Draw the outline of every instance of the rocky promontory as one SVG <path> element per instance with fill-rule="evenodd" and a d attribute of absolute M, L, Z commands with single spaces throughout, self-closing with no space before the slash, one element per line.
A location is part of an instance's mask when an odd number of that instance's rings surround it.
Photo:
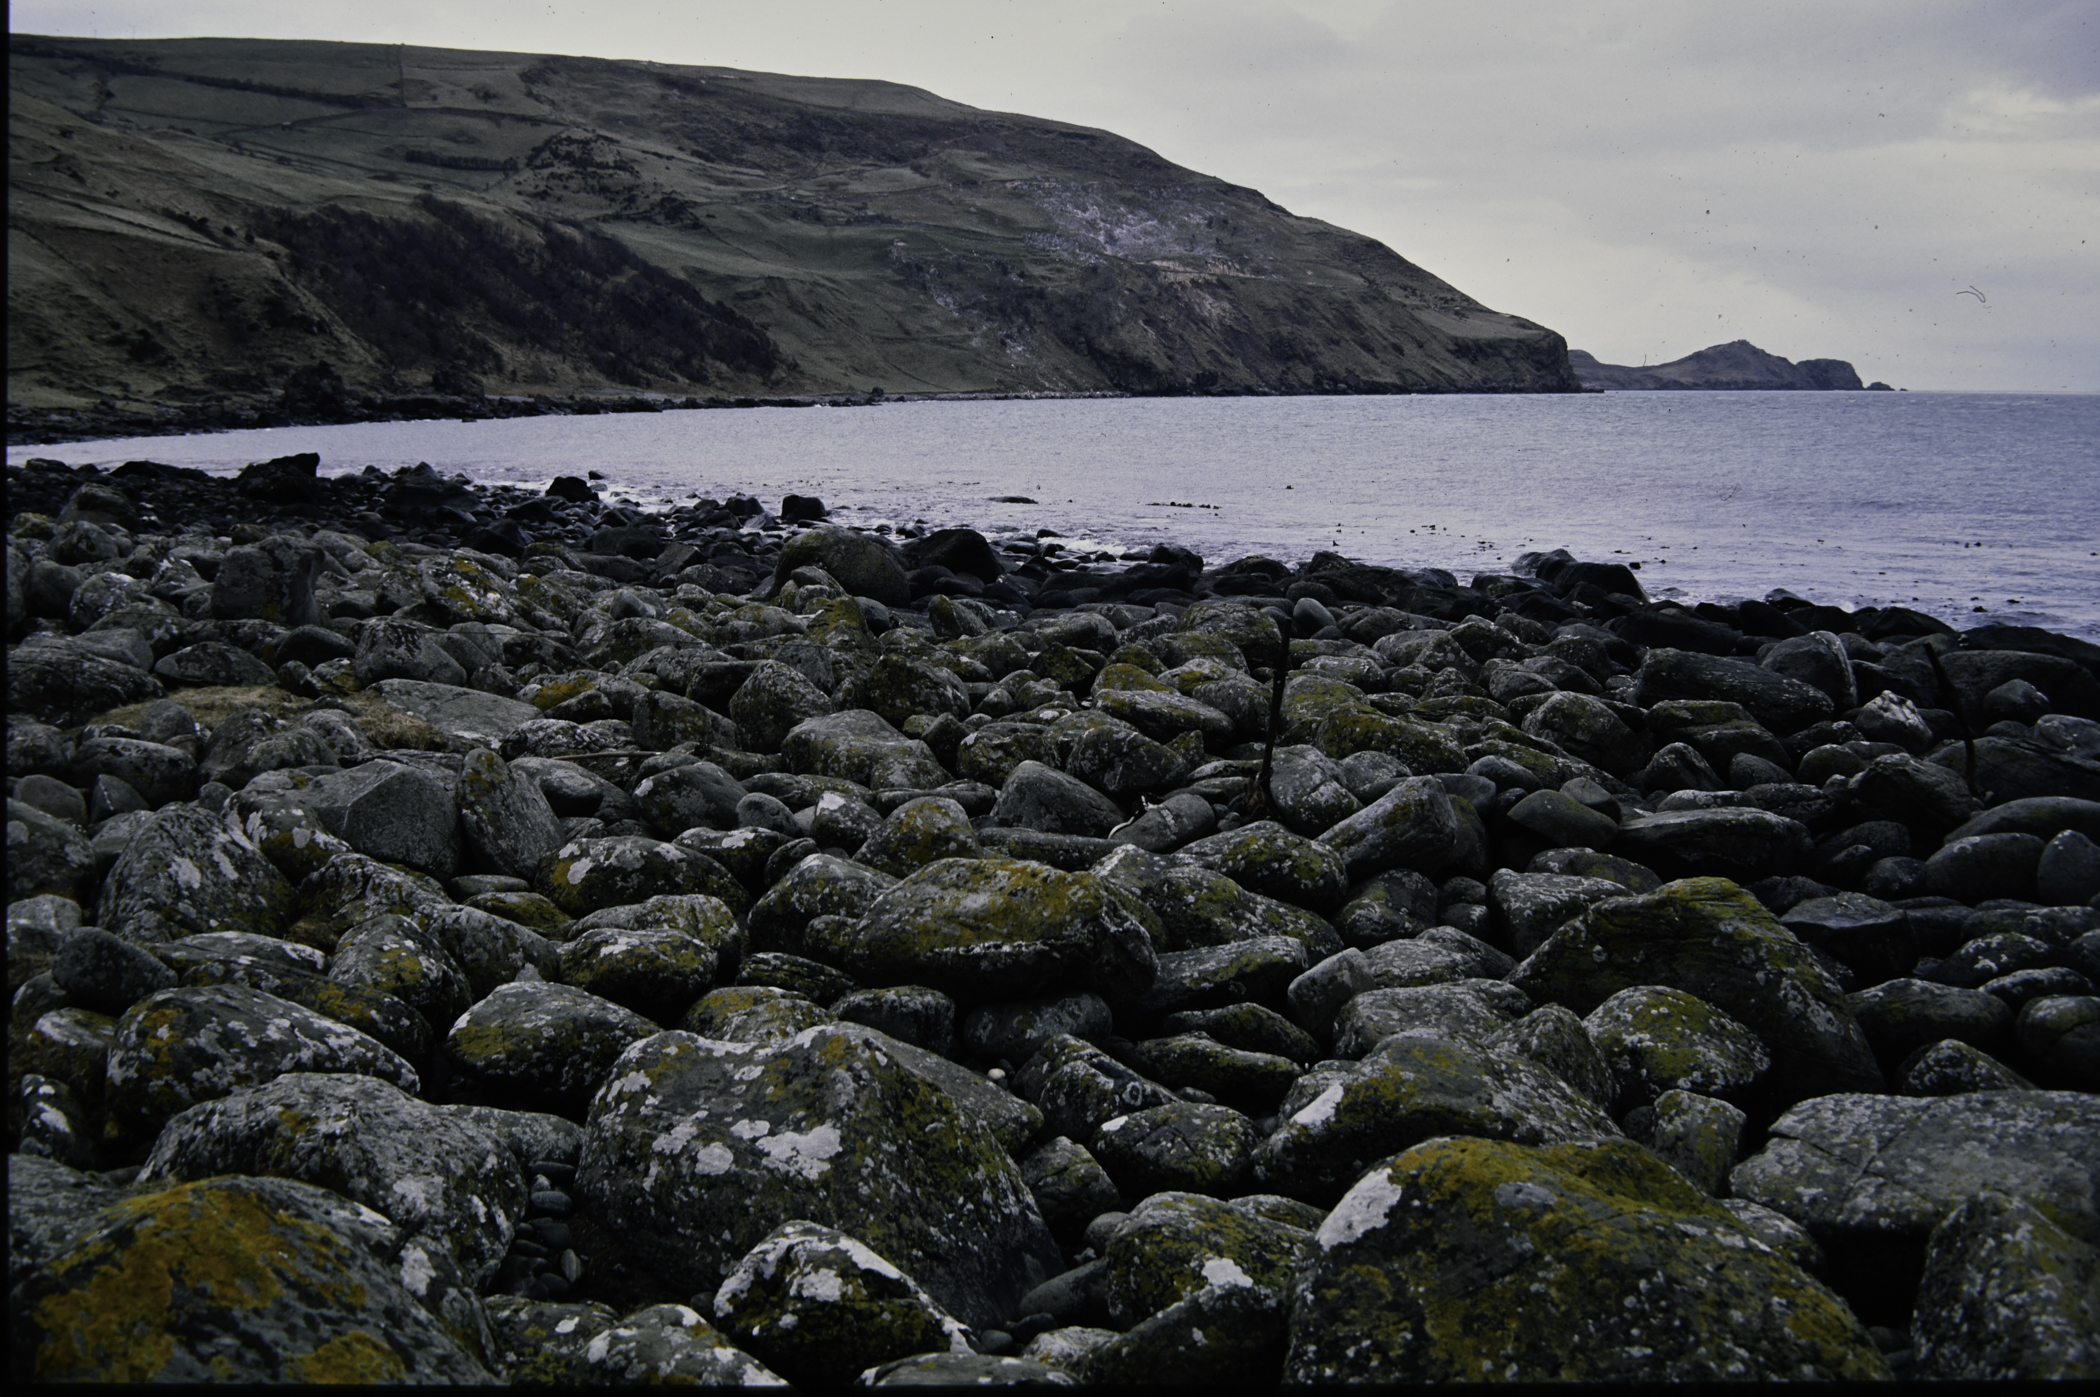
<path fill-rule="evenodd" d="M 311 455 L 258 464 L 230 480 L 153 464 L 8 468 L 9 1368 L 21 1380 L 1222 1384 L 1479 1379 L 2091 1378 L 2100 1323 L 2100 649 L 2064 635 L 1795 597 L 1685 607 L 1649 599 L 1631 568 L 1549 552 L 1477 577 L 1353 562 L 1090 552 L 1048 535 L 842 528 L 813 497 L 700 499 L 657 515 L 612 506 L 583 474 L 536 493 L 417 470 L 321 476 Z"/>
<path fill-rule="evenodd" d="M 1284 210 L 1257 192 L 1180 166 L 1113 132 L 963 105 L 901 84 L 635 61 L 365 44 L 223 38 L 138 41 L 10 34 L 8 439 L 19 444 L 282 424 L 627 408 L 664 401 L 718 405 L 920 395 L 1157 395 L 1575 391 L 1561 335 L 1491 308 L 1371 238 Z"/>
<path fill-rule="evenodd" d="M 1810 359 L 1794 362 L 1758 348 L 1745 339 L 1709 347 L 1665 364 L 1636 366 L 1604 364 L 1586 351 L 1570 350 L 1569 361 L 1584 390 L 1623 391 L 1696 390 L 1711 391 L 1787 391 L 1890 390 L 1887 383 L 1863 384 L 1852 364 L 1839 359 Z"/>

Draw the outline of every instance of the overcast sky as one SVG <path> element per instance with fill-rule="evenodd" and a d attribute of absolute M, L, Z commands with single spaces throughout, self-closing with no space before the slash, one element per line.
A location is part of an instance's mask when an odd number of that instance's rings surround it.
<path fill-rule="evenodd" d="M 2100 7 L 2096 0 L 1756 0 L 1524 0 L 737 0 L 365 0 L 350 6 L 259 0 L 28 2 L 11 5 L 14 31 L 130 37 L 221 35 L 324 38 L 620 57 L 902 81 L 962 102 L 1112 129 L 1182 164 L 1259 190 L 1287 208 L 1371 235 L 1490 305 L 1545 323 L 1610 363 L 1659 362 L 1738 337 L 1790 358 L 1849 358 L 1864 377 L 1914 389 L 2100 391 Z"/>

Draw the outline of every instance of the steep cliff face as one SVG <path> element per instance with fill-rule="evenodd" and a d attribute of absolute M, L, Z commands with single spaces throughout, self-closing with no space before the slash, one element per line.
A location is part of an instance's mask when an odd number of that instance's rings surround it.
<path fill-rule="evenodd" d="M 1859 390 L 1865 387 L 1850 362 L 1836 359 L 1811 359 L 1795 362 L 1760 349 L 1743 339 L 1701 350 L 1680 359 L 1656 366 L 1629 366 L 1604 364 L 1585 351 L 1569 351 L 1570 364 L 1585 389 L 1628 390 Z"/>
<path fill-rule="evenodd" d="M 632 62 L 309 42 L 211 40 L 120 43 L 14 35 L 10 42 L 9 411 L 109 402 L 142 412 L 207 401 L 354 403 L 361 395 L 662 393 L 707 399 L 930 392 L 1297 393 L 1574 390 L 1562 337 L 1482 305 L 1372 240 L 1280 209 L 1255 192 L 1183 169 L 1112 133 L 966 107 L 905 86 Z"/>

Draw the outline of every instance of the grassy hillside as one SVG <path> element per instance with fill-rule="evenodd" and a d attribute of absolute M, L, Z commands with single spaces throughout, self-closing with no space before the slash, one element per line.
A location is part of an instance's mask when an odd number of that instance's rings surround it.
<path fill-rule="evenodd" d="M 886 393 L 1568 391 L 1576 387 L 1560 335 L 1478 303 L 1372 240 L 1282 210 L 1255 192 L 1189 171 L 1108 132 L 975 109 L 892 84 L 605 60 L 313 42 L 222 40 L 119 42 L 10 36 L 9 404 L 11 426 L 32 410 L 87 408 L 169 416 L 187 405 L 245 403 L 299 417 L 448 395 L 666 394 L 711 399 Z"/>

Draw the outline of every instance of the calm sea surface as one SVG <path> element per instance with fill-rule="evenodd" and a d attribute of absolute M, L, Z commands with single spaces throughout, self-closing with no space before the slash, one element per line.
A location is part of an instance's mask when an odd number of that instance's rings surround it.
<path fill-rule="evenodd" d="M 1618 393 L 1598 395 L 891 403 L 880 407 L 688 411 L 591 417 L 366 424 L 9 448 L 10 463 L 38 455 L 109 464 L 141 457 L 220 472 L 291 451 L 319 451 L 324 475 L 422 462 L 481 481 L 541 485 L 557 474 L 602 471 L 609 494 L 647 504 L 749 491 L 777 510 L 781 493 L 819 494 L 843 521 L 974 525 L 989 532 L 1044 529 L 1118 548 L 1179 541 L 1218 561 L 1256 551 L 1296 563 L 1320 548 L 1379 563 L 1501 571 L 1525 549 L 1567 547 L 1578 556 L 1638 562 L 1651 593 L 1696 600 L 1763 595 L 1775 586 L 1841 605 L 1899 602 L 1965 625 L 1998 619 L 2100 638 L 2100 396 L 1843 393 Z"/>

